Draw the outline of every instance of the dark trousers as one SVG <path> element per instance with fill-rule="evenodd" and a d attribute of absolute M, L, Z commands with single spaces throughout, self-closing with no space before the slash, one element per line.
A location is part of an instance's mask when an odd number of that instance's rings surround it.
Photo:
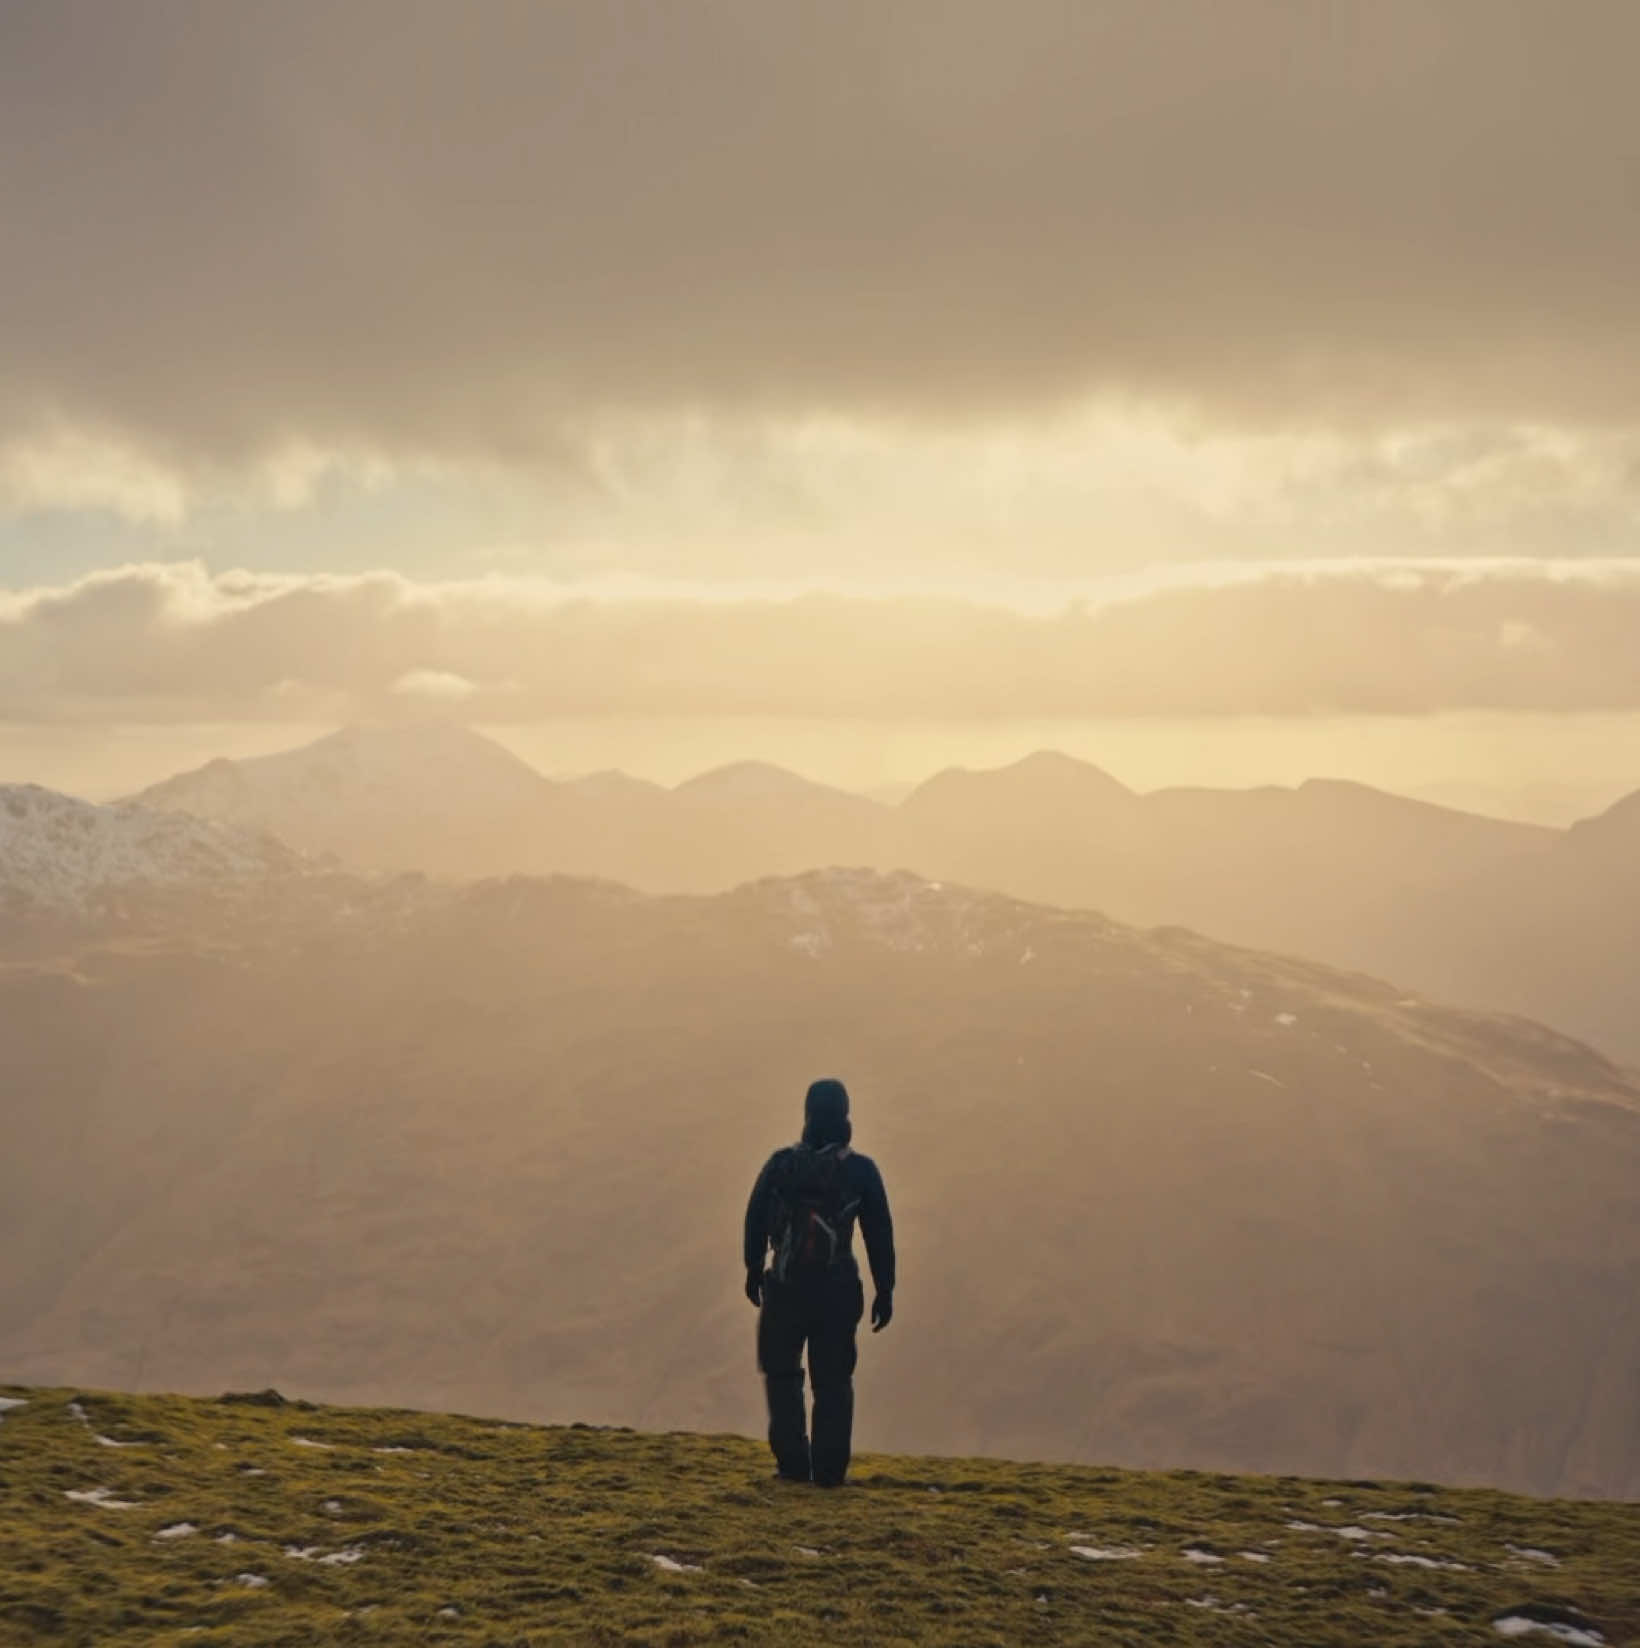
<path fill-rule="evenodd" d="M 857 1358 L 856 1331 L 864 1310 L 863 1288 L 857 1270 L 851 1266 L 811 1278 L 781 1282 L 767 1273 L 758 1324 L 758 1363 L 765 1380 L 769 1418 L 769 1441 L 781 1476 L 835 1487 L 843 1481 L 850 1459 L 853 1410 L 853 1375 Z M 812 1443 L 805 1417 L 802 1356 L 806 1343 L 813 1398 Z"/>

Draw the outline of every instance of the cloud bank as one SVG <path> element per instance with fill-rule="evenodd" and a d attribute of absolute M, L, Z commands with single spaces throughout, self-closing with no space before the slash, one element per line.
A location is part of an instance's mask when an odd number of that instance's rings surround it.
<path fill-rule="evenodd" d="M 1337 566 L 1239 572 L 1037 609 L 910 595 L 898 598 L 821 593 L 594 599 L 523 581 L 417 584 L 394 574 L 300 577 L 208 572 L 196 563 L 126 567 L 62 586 L 0 596 L 0 717 L 16 721 L 197 721 L 393 719 L 452 713 L 482 723 L 607 714 L 840 717 L 895 719 L 1200 714 L 1417 713 L 1470 708 L 1549 710 L 1640 709 L 1640 561 L 1564 565 Z"/>
<path fill-rule="evenodd" d="M 1516 0 L 1400 0 L 1349 8 L 1242 3 L 1076 5 L 932 0 L 799 6 L 500 1 L 474 10 L 431 0 L 288 0 L 276 6 L 13 0 L 0 13 L 0 443 L 106 439 L 130 459 L 110 481 L 163 517 L 170 470 L 244 463 L 301 448 L 583 468 L 587 418 L 711 409 L 784 418 L 826 411 L 934 422 L 1044 408 L 1090 392 L 1178 404 L 1213 422 L 1372 424 L 1471 419 L 1630 425 L 1640 421 L 1634 270 L 1640 267 L 1640 10 L 1623 0 L 1559 7 Z"/>

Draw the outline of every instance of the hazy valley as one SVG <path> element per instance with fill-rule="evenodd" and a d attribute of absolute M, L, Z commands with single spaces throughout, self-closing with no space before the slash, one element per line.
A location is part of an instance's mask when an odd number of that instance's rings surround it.
<path fill-rule="evenodd" d="M 79 900 L 8 916 L 0 996 L 0 1087 L 11 1097 L 0 1185 L 0 1363 L 20 1379 L 196 1390 L 269 1383 L 326 1399 L 431 1403 L 513 1416 L 757 1431 L 750 1314 L 738 1291 L 737 1222 L 752 1173 L 770 1147 L 795 1135 L 801 1089 L 816 1072 L 842 1072 L 857 1093 L 860 1141 L 885 1167 L 902 1227 L 903 1309 L 861 1366 L 861 1441 L 917 1450 L 1488 1482 L 1538 1491 L 1631 1496 L 1640 1490 L 1640 1426 L 1628 1390 L 1640 1343 L 1640 1088 L 1596 1053 L 1537 1025 L 1440 1007 L 1359 975 L 903 875 L 837 870 L 760 881 L 717 896 L 653 896 L 570 877 L 447 883 L 302 866 L 244 874 L 233 859 L 209 878 L 184 867 L 110 894 L 87 869 Z M 34 791 L 34 828 L 77 841 L 152 827 L 141 809 L 89 809 Z"/>

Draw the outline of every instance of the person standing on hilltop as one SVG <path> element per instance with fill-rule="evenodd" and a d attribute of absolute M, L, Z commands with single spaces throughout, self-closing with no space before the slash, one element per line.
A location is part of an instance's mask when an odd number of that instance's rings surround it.
<path fill-rule="evenodd" d="M 841 1081 L 822 1078 L 808 1087 L 801 1142 L 775 1151 L 758 1175 L 746 1211 L 744 1241 L 747 1298 L 760 1309 L 757 1338 L 759 1368 L 765 1381 L 769 1419 L 768 1434 L 780 1478 L 841 1486 L 850 1462 L 857 1327 L 864 1313 L 863 1287 L 852 1247 L 853 1226 L 860 1224 L 875 1290 L 871 1311 L 872 1332 L 881 1331 L 891 1321 L 896 1274 L 892 1221 L 882 1177 L 871 1159 L 850 1150 L 849 1094 Z M 806 1342 L 813 1399 L 812 1441 L 805 1415 L 802 1356 Z"/>

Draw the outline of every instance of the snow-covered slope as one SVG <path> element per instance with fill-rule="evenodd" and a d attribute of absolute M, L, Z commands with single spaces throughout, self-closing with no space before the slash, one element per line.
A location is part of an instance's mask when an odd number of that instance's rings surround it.
<path fill-rule="evenodd" d="M 81 911 L 115 892 L 220 883 L 292 873 L 303 866 L 299 856 L 270 836 L 236 830 L 191 816 L 150 810 L 130 803 L 100 806 L 29 784 L 0 785 L 0 908 Z"/>

